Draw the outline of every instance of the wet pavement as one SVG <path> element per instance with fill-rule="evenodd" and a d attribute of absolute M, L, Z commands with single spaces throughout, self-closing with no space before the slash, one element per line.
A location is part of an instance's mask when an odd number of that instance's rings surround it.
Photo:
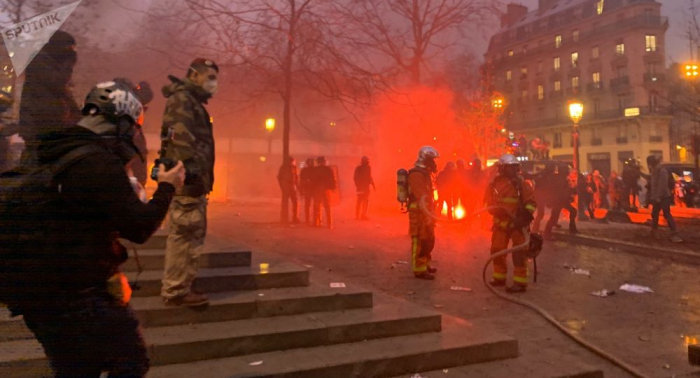
<path fill-rule="evenodd" d="M 497 298 L 484 287 L 480 277 L 488 250 L 488 233 L 478 230 L 467 231 L 464 224 L 440 225 L 437 230 L 438 239 L 434 254 L 434 266 L 439 269 L 436 280 L 431 282 L 414 279 L 406 262 L 410 258 L 406 216 L 398 213 L 375 216 L 368 222 L 354 221 L 351 208 L 335 208 L 336 222 L 333 230 L 311 228 L 304 225 L 282 225 L 276 222 L 279 209 L 275 204 L 212 204 L 209 217 L 211 233 L 228 239 L 234 245 L 245 245 L 256 251 L 276 254 L 306 266 L 312 271 L 335 274 L 339 281 L 352 282 L 433 308 L 448 314 L 465 318 L 477 324 L 481 322 L 496 325 L 501 332 L 518 338 L 523 358 L 536 358 L 542 348 L 557 350 L 563 354 L 576 356 L 590 365 L 603 367 L 607 377 L 626 377 L 626 374 L 575 344 L 529 310 Z M 538 280 L 522 297 L 543 307 L 572 330 L 598 346 L 654 377 L 689 376 L 700 369 L 688 365 L 686 345 L 700 335 L 700 267 L 679 265 L 664 260 L 631 255 L 608 250 L 550 242 L 538 260 L 539 270 Z M 638 294 L 620 291 L 619 287 L 626 283 L 651 287 L 654 293 Z M 589 294 L 603 289 L 614 290 L 616 295 L 603 298 Z M 571 267 L 590 270 L 590 276 L 572 273 Z M 452 285 L 473 289 L 469 291 L 449 290 Z"/>

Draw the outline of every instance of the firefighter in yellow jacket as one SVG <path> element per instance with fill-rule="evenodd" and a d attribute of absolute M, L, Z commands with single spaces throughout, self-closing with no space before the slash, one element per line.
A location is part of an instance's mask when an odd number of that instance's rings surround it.
<path fill-rule="evenodd" d="M 496 206 L 501 207 L 491 211 L 494 220 L 491 249 L 492 254 L 499 252 L 508 248 L 510 240 L 514 246 L 523 244 L 526 240 L 525 232 L 529 232 L 529 226 L 533 219 L 533 214 L 536 209 L 536 203 L 532 186 L 520 176 L 520 163 L 513 155 L 507 154 L 500 158 L 498 164 L 498 174 L 488 187 L 485 196 L 486 206 Z M 506 291 L 514 293 L 526 291 L 528 280 L 527 258 L 525 249 L 512 253 L 514 268 L 513 280 L 514 285 L 507 287 Z M 505 286 L 508 270 L 506 255 L 494 260 L 494 268 L 492 286 Z"/>
<path fill-rule="evenodd" d="M 432 177 L 437 171 L 435 160 L 440 155 L 433 147 L 425 146 L 419 150 L 418 158 L 408 175 L 409 201 L 408 211 L 409 215 L 410 233 L 412 241 L 412 269 L 416 278 L 430 280 L 434 280 L 436 269 L 430 266 L 431 254 L 435 244 L 435 222 L 425 211 L 432 212 L 435 207 L 433 190 Z M 425 198 L 423 210 L 420 203 L 422 198 Z"/>

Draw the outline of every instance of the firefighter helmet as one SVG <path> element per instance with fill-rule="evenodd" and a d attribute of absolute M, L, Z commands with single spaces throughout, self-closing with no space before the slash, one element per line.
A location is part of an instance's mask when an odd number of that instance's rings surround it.
<path fill-rule="evenodd" d="M 369 164 L 369 157 L 367 156 L 363 156 L 361 159 L 361 163 L 362 165 L 366 165 Z"/>
<path fill-rule="evenodd" d="M 434 165 L 434 159 L 440 157 L 438 151 L 434 148 L 430 146 L 425 146 L 420 149 L 418 154 L 418 158 L 415 164 L 415 166 L 423 168 L 427 168 L 431 165 Z"/>
<path fill-rule="evenodd" d="M 520 163 L 514 155 L 510 154 L 505 154 L 500 158 L 498 163 L 500 166 L 515 165 L 520 165 Z"/>

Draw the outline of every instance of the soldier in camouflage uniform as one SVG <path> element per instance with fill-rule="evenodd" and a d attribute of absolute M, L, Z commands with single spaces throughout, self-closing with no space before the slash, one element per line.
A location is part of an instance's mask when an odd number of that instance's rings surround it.
<path fill-rule="evenodd" d="M 184 80 L 169 76 L 172 83 L 162 89 L 167 100 L 162 129 L 164 157 L 184 163 L 187 173 L 184 187 L 176 192 L 170 210 L 171 223 L 166 248 L 165 267 L 161 295 L 166 305 L 199 306 L 209 303 L 207 297 L 200 293 L 192 292 L 191 286 L 198 270 L 198 263 L 204 244 L 207 227 L 207 195 L 213 190 L 215 151 L 211 119 L 204 106 L 217 90 L 218 67 L 211 61 L 203 59 L 194 59 Z"/>

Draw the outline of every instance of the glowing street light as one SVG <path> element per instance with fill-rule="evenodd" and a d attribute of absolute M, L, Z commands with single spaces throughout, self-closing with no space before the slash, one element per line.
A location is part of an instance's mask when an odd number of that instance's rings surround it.
<path fill-rule="evenodd" d="M 574 123 L 573 131 L 572 135 L 573 139 L 574 157 L 574 169 L 579 172 L 580 168 L 579 147 L 579 123 L 582 118 L 584 109 L 584 104 L 577 100 L 573 100 L 569 102 L 569 111 L 570 117 Z"/>
<path fill-rule="evenodd" d="M 695 79 L 699 77 L 697 76 L 700 76 L 699 66 L 697 64 L 693 63 L 687 63 L 684 67 L 684 76 L 688 79 Z"/>
<path fill-rule="evenodd" d="M 267 118 L 265 121 L 265 129 L 270 133 L 272 133 L 274 131 L 276 122 L 275 118 Z"/>

